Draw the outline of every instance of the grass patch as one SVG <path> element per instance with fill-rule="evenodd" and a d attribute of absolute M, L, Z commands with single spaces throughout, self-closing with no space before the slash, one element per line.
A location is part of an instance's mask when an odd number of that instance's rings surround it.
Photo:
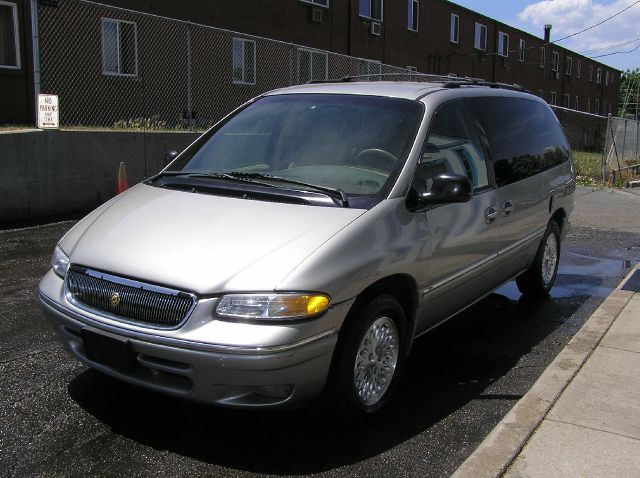
<path fill-rule="evenodd" d="M 593 187 L 604 186 L 602 179 L 602 152 L 595 152 L 579 151 L 573 150 L 573 156 L 574 164 L 576 171 L 577 181 L 580 185 Z"/>

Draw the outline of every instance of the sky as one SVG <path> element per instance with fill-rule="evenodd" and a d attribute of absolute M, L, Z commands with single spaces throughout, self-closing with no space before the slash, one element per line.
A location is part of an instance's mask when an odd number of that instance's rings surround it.
<path fill-rule="evenodd" d="M 632 5 L 627 11 L 595 28 L 558 43 L 558 44 L 587 56 L 593 56 L 638 49 L 630 53 L 609 55 L 596 59 L 601 62 L 621 70 L 640 68 L 640 1 L 634 0 L 545 0 L 541 1 L 525 0 L 453 0 L 453 2 L 540 37 L 543 37 L 543 26 L 548 23 L 553 25 L 551 40 L 558 39 L 593 25 L 611 16 Z"/>

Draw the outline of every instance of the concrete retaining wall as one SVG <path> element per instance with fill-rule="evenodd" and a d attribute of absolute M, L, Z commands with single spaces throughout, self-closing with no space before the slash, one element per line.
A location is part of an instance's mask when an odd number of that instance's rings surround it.
<path fill-rule="evenodd" d="M 180 151 L 194 140 L 198 135 L 194 133 L 156 133 L 67 130 L 27 130 L 16 132 L 0 132 L 0 224 L 23 221 L 82 212 L 91 210 L 115 195 L 118 169 L 121 160 L 125 162 L 129 184 L 134 184 L 155 173 L 163 167 L 166 151 L 173 149 Z"/>

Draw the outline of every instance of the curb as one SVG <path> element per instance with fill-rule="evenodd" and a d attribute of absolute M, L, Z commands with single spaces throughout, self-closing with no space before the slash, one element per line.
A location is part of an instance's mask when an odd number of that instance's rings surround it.
<path fill-rule="evenodd" d="M 474 451 L 453 474 L 452 478 L 500 477 L 515 459 L 561 394 L 577 373 L 599 343 L 615 320 L 634 295 L 634 292 L 620 289 L 635 270 L 640 269 L 639 265 L 634 267 L 591 316 L 566 346 L 546 369 L 528 392 L 523 396 Z"/>

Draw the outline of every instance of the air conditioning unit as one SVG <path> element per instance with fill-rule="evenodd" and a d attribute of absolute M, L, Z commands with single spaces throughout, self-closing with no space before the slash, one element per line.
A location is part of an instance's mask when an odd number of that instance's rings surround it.
<path fill-rule="evenodd" d="M 382 27 L 381 23 L 377 22 L 371 22 L 369 31 L 371 35 L 373 35 L 380 36 L 381 34 Z"/>
<path fill-rule="evenodd" d="M 559 71 L 555 71 L 557 72 L 554 72 L 554 76 L 556 80 L 560 79 L 561 75 Z"/>
<path fill-rule="evenodd" d="M 320 8 L 312 8 L 311 11 L 311 20 L 312 22 L 321 23 L 323 22 L 323 10 Z"/>

